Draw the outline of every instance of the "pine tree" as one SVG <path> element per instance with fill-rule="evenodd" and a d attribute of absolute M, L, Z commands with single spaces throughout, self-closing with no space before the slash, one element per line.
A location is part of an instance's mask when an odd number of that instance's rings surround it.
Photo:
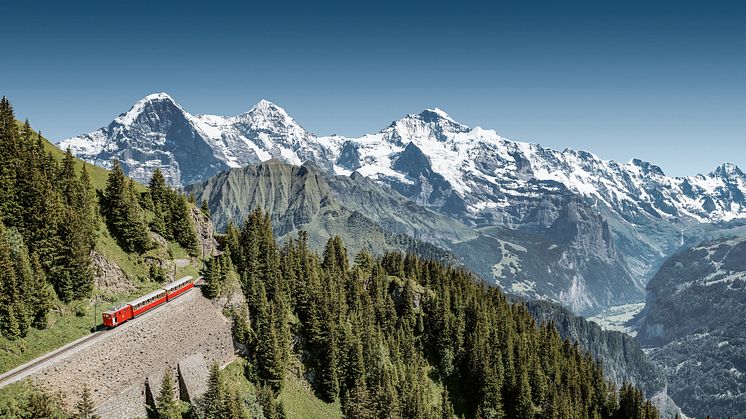
<path fill-rule="evenodd" d="M 142 211 L 138 203 L 137 195 L 133 182 L 126 179 L 118 161 L 114 159 L 112 169 L 107 179 L 107 183 L 102 204 L 102 210 L 107 219 L 110 231 L 118 239 L 125 250 L 131 252 L 142 252 L 150 248 L 150 240 Z"/>
<path fill-rule="evenodd" d="M 151 178 L 149 185 L 149 192 L 151 196 L 154 205 L 159 204 L 163 205 L 166 204 L 166 194 L 167 188 L 164 177 L 160 168 L 156 168 Z"/>
<path fill-rule="evenodd" d="M 231 219 L 226 228 L 226 233 L 224 239 L 224 247 L 230 255 L 232 263 L 238 272 L 243 272 L 244 265 L 242 262 L 242 253 L 240 245 L 240 232 Z"/>
<path fill-rule="evenodd" d="M 189 251 L 190 255 L 197 256 L 199 244 L 194 224 L 190 212 L 189 205 L 185 195 L 179 194 L 173 195 L 171 208 L 172 214 L 172 219 L 173 237 L 180 245 Z"/>
<path fill-rule="evenodd" d="M 0 102 L 0 215 L 6 224 L 11 225 L 16 225 L 20 223 L 22 206 L 18 201 L 18 195 L 16 187 L 17 180 L 19 176 L 18 171 L 18 160 L 20 156 L 17 127 L 14 112 L 8 100 L 4 96 Z"/>
<path fill-rule="evenodd" d="M 203 214 L 208 218 L 210 217 L 210 212 L 207 200 L 203 199 L 201 202 L 201 206 L 200 208 Z"/>
<path fill-rule="evenodd" d="M 12 258 L 12 250 L 6 237 L 5 227 L 0 221 L 0 333 L 8 339 L 15 339 L 21 336 L 21 327 L 18 322 L 19 314 L 19 309 L 23 309 L 18 304 L 21 300 L 17 282 L 15 267 Z"/>
<path fill-rule="evenodd" d="M 206 270 L 203 275 L 203 282 L 202 291 L 205 297 L 212 299 L 220 294 L 222 283 L 224 280 L 224 275 L 220 258 L 213 256 L 206 264 Z"/>
<path fill-rule="evenodd" d="M 29 397 L 28 403 L 25 409 L 26 417 L 37 419 L 53 419 L 59 417 L 56 400 L 51 396 L 41 390 L 34 388 Z"/>
<path fill-rule="evenodd" d="M 160 389 L 156 402 L 156 411 L 159 419 L 180 419 L 181 415 L 179 405 L 175 398 L 172 377 L 172 372 L 170 368 L 165 369 Z"/>
<path fill-rule="evenodd" d="M 163 204 L 159 202 L 154 204 L 154 208 L 153 209 L 154 215 L 150 223 L 150 229 L 165 238 L 170 237 L 173 235 L 168 233 L 165 221 L 165 216 L 163 212 Z"/>
<path fill-rule="evenodd" d="M 30 288 L 29 302 L 27 305 L 31 309 L 30 313 L 32 326 L 38 329 L 45 329 L 47 326 L 47 315 L 52 306 L 54 296 L 52 288 L 48 283 L 43 269 L 37 254 L 32 254 L 31 263 L 33 274 L 33 282 Z"/>
<path fill-rule="evenodd" d="M 94 412 L 94 404 L 88 386 L 84 384 L 81 394 L 81 398 L 76 404 L 76 413 L 74 416 L 75 419 L 98 419 L 98 417 Z"/>
<path fill-rule="evenodd" d="M 455 415 L 454 409 L 451 401 L 449 395 L 447 388 L 444 388 L 441 399 L 441 419 L 452 419 Z M 481 417 L 486 418 L 484 415 L 478 415 Z"/>
<path fill-rule="evenodd" d="M 89 240 L 89 247 L 92 248 L 95 244 L 96 232 L 98 229 L 98 224 L 97 209 L 98 205 L 95 191 L 91 183 L 91 182 L 85 162 L 82 166 L 80 174 L 80 189 L 81 193 L 80 206 L 80 211 L 82 216 L 85 233 Z"/>
<path fill-rule="evenodd" d="M 255 353 L 257 372 L 260 379 L 274 390 L 278 391 L 281 389 L 285 373 L 285 369 L 283 353 L 284 349 L 281 344 L 281 340 L 276 327 L 276 306 L 270 305 L 266 298 L 266 294 L 262 286 L 259 291 L 259 300 L 258 314 L 256 318 L 257 338 Z"/>
<path fill-rule="evenodd" d="M 202 410 L 204 419 L 224 419 L 221 403 L 223 396 L 221 393 L 222 387 L 220 371 L 217 363 L 213 363 L 210 367 L 207 389 L 202 399 L 203 403 Z"/>
<path fill-rule="evenodd" d="M 85 223 L 81 213 L 70 207 L 67 211 L 66 223 L 60 223 L 60 236 L 64 244 L 60 254 L 59 264 L 60 268 L 56 290 L 61 300 L 67 302 L 76 299 L 89 297 L 93 291 L 94 279 L 90 254 L 90 238 L 87 234 Z"/>
<path fill-rule="evenodd" d="M 64 204 L 77 209 L 81 209 L 82 196 L 80 183 L 79 183 L 75 169 L 75 160 L 69 148 L 68 148 L 63 159 L 59 177 L 60 189 L 63 199 Z"/>

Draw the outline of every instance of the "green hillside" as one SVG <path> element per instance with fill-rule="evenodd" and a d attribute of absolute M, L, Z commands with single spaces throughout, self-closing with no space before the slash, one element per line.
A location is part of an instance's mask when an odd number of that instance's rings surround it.
<path fill-rule="evenodd" d="M 147 248 L 136 251 L 123 248 L 122 232 L 111 231 L 111 214 L 101 210 L 104 203 L 98 200 L 103 197 L 111 171 L 88 164 L 65 153 L 27 125 L 14 120 L 11 104 L 4 98 L 0 103 L 0 221 L 0 324 L 0 372 L 4 372 L 87 334 L 99 320 L 102 311 L 159 287 L 164 272 L 155 271 L 145 262 L 189 257 L 190 250 L 186 249 L 172 236 L 163 247 L 149 240 Z M 121 197 L 148 235 L 148 225 L 155 218 L 147 186 L 124 180 L 125 189 L 131 184 L 133 197 Z M 121 284 L 112 284 L 99 288 L 95 281 L 91 250 L 120 268 L 126 280 Z M 173 192 L 164 190 L 161 194 L 187 208 L 193 205 Z M 191 265 L 177 270 L 176 276 L 197 273 Z M 83 166 L 88 178 L 84 181 Z M 127 225 L 126 219 L 118 225 Z"/>

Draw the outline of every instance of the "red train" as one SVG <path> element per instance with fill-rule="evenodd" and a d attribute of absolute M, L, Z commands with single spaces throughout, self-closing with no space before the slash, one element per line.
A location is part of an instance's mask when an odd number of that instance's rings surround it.
<path fill-rule="evenodd" d="M 170 301 L 194 287 L 194 277 L 188 276 L 171 283 L 158 290 L 152 292 L 122 305 L 114 309 L 107 311 L 102 314 L 104 326 L 111 327 L 115 327 L 166 302 Z"/>

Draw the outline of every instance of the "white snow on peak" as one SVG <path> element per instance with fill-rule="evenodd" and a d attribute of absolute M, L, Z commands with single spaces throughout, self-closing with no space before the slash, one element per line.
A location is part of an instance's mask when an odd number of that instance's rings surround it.
<path fill-rule="evenodd" d="M 138 101 L 131 107 L 129 111 L 117 117 L 114 122 L 127 126 L 133 124 L 136 120 L 144 111 L 148 104 L 159 101 L 167 101 L 179 108 L 182 112 L 186 112 L 171 98 L 171 96 L 164 92 L 159 92 L 148 95 Z"/>
<path fill-rule="evenodd" d="M 427 109 L 422 113 L 427 112 L 428 112 L 436 114 L 440 118 L 448 120 L 448 121 L 456 123 L 447 112 L 437 107 L 433 108 L 429 108 Z"/>
<path fill-rule="evenodd" d="M 130 157 L 129 151 L 155 156 L 148 161 L 175 159 L 173 151 L 164 151 L 170 121 L 160 120 L 173 116 L 155 104 L 164 101 L 173 104 L 210 148 L 215 158 L 231 167 L 240 167 L 274 158 L 295 164 L 310 161 L 331 172 L 348 173 L 355 171 L 384 183 L 414 184 L 422 181 L 394 168 L 408 145 L 413 144 L 425 155 L 429 170 L 441 176 L 462 199 L 471 213 L 498 217 L 514 200 L 540 193 L 543 188 L 558 188 L 557 182 L 569 190 L 631 218 L 647 214 L 657 218 L 688 217 L 702 222 L 723 221 L 746 217 L 746 176 L 734 164 L 725 163 L 709 174 L 680 178 L 668 177 L 655 165 L 636 159 L 623 163 L 602 159 L 590 152 L 568 149 L 557 151 L 531 143 L 513 141 L 500 137 L 495 131 L 478 127 L 470 128 L 457 122 L 439 108 L 427 109 L 418 114 L 409 114 L 376 133 L 354 138 L 335 136 L 317 137 L 300 126 L 284 109 L 263 98 L 248 111 L 237 116 L 191 115 L 183 109 L 166 93 L 155 93 L 140 100 L 126 113 L 116 118 L 114 125 L 61 142 L 60 148 L 70 147 L 75 154 L 97 164 L 106 165 L 112 156 Z M 174 163 L 167 163 L 171 172 L 179 179 L 180 168 Z M 178 138 L 170 138 L 170 144 L 178 144 Z M 148 112 L 146 119 L 138 119 L 143 112 Z M 422 194 L 431 193 L 426 184 Z"/>
<path fill-rule="evenodd" d="M 168 100 L 173 101 L 173 98 L 168 94 L 164 92 L 158 92 L 156 93 L 150 94 L 146 96 L 141 100 L 143 101 L 164 100 Z"/>

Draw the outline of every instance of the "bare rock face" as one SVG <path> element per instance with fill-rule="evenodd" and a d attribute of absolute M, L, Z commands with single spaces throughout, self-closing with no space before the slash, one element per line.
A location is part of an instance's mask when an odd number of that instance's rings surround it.
<path fill-rule="evenodd" d="M 151 239 L 154 243 L 156 243 L 157 247 L 163 248 L 167 248 L 168 243 L 166 239 L 156 232 L 150 231 L 150 235 Z"/>
<path fill-rule="evenodd" d="M 95 251 L 91 251 L 91 258 L 93 263 L 96 286 L 100 291 L 115 293 L 134 291 L 135 287 L 133 282 L 117 264 L 107 259 L 101 254 Z"/>
<path fill-rule="evenodd" d="M 200 253 L 204 251 L 205 256 L 214 255 L 217 251 L 217 243 L 214 237 L 214 227 L 209 217 L 204 214 L 201 210 L 193 206 L 190 210 L 190 214 L 198 237 Z"/>
<path fill-rule="evenodd" d="M 209 375 L 209 368 L 202 353 L 198 353 L 180 360 L 178 364 L 178 380 L 180 392 L 180 398 L 185 401 L 195 404 L 207 391 Z"/>

